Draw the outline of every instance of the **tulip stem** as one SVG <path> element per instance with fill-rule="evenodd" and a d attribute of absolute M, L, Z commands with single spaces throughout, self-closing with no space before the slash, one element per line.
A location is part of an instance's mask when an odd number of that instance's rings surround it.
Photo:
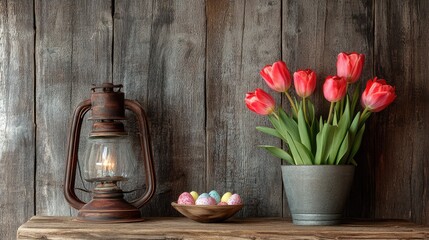
<path fill-rule="evenodd" d="M 274 111 L 271 113 L 278 119 L 276 120 L 280 120 L 280 118 L 278 114 Z"/>
<path fill-rule="evenodd" d="M 370 110 L 366 107 L 363 112 L 361 116 L 359 117 L 361 118 Z"/>
<path fill-rule="evenodd" d="M 335 102 L 331 102 L 330 107 L 328 118 L 327 122 L 329 125 L 332 117 L 332 113 L 334 108 Z"/>
<path fill-rule="evenodd" d="M 364 116 L 368 113 L 369 109 L 370 108 L 366 107 L 360 116 L 359 121 L 359 127 L 361 123 L 361 122 L 364 118 Z"/>
<path fill-rule="evenodd" d="M 286 90 L 285 92 L 284 92 L 288 99 L 295 114 L 295 116 L 298 116 L 298 112 L 295 104 L 290 95 Z"/>

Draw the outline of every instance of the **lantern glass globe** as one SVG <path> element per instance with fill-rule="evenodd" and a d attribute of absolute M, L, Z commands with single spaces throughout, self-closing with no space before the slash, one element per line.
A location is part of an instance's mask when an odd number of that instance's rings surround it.
<path fill-rule="evenodd" d="M 137 160 L 134 153 L 129 136 L 104 136 L 102 137 L 99 136 L 95 137 L 89 137 L 84 159 L 84 179 L 89 182 L 109 182 L 126 181 L 135 177 L 137 166 Z"/>

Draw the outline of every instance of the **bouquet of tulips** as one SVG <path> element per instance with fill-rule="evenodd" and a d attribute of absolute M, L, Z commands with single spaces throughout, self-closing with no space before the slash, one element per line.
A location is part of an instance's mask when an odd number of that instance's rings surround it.
<path fill-rule="evenodd" d="M 261 115 L 267 115 L 273 127 L 256 127 L 259 131 L 281 139 L 289 147 L 286 151 L 278 147 L 266 145 L 260 145 L 275 156 L 285 160 L 290 164 L 296 165 L 347 164 L 356 164 L 354 157 L 359 150 L 365 127 L 365 122 L 372 113 L 381 111 L 396 99 L 395 88 L 387 84 L 385 80 L 375 77 L 369 80 L 361 97 L 362 110 L 357 109 L 360 86 L 358 80 L 361 74 L 364 63 L 364 55 L 356 53 L 339 53 L 337 61 L 337 76 L 327 76 L 322 88 L 325 99 L 331 104 L 327 118 L 315 116 L 315 109 L 310 98 L 316 87 L 316 73 L 309 69 L 296 71 L 293 75 L 295 91 L 300 99 L 292 98 L 289 92 L 292 84 L 292 79 L 286 64 L 282 61 L 276 62 L 272 65 L 267 65 L 259 73 L 270 88 L 278 93 L 284 93 L 290 103 L 291 107 L 289 112 L 284 111 L 281 107 L 277 107 L 273 97 L 260 88 L 246 94 L 245 103 L 250 110 Z"/>

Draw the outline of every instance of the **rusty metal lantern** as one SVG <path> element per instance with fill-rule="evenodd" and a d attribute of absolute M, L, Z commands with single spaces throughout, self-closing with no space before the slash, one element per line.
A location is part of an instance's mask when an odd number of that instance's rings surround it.
<path fill-rule="evenodd" d="M 79 210 L 77 218 L 78 221 L 105 222 L 135 222 L 143 220 L 139 209 L 151 199 L 155 192 L 155 177 L 147 118 L 143 109 L 137 101 L 126 99 L 121 91 L 122 85 L 115 85 L 111 83 L 105 83 L 100 86 L 92 87 L 91 98 L 80 103 L 74 111 L 71 128 L 69 133 L 67 161 L 64 189 L 65 198 L 73 208 Z M 145 171 L 146 188 L 144 193 L 134 201 L 128 203 L 124 198 L 124 191 L 118 186 L 118 182 L 127 180 L 127 171 L 131 171 L 136 168 L 127 164 L 132 153 L 130 143 L 127 139 L 127 134 L 121 121 L 126 120 L 125 109 L 129 110 L 134 113 L 138 121 L 140 140 L 141 154 Z M 78 198 L 75 191 L 75 181 L 78 158 L 79 141 L 83 118 L 90 109 L 92 116 L 88 119 L 93 121 L 92 130 L 88 139 L 91 143 L 86 152 L 85 181 L 97 183 L 92 192 L 92 200 L 86 203 Z"/>

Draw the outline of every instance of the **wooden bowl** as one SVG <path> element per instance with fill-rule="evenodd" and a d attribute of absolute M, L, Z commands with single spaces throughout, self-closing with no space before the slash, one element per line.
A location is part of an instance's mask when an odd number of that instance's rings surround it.
<path fill-rule="evenodd" d="M 186 217 L 198 222 L 207 223 L 217 222 L 221 222 L 231 217 L 240 210 L 244 206 L 242 205 L 181 205 L 174 202 L 170 204 L 179 212 Z"/>

